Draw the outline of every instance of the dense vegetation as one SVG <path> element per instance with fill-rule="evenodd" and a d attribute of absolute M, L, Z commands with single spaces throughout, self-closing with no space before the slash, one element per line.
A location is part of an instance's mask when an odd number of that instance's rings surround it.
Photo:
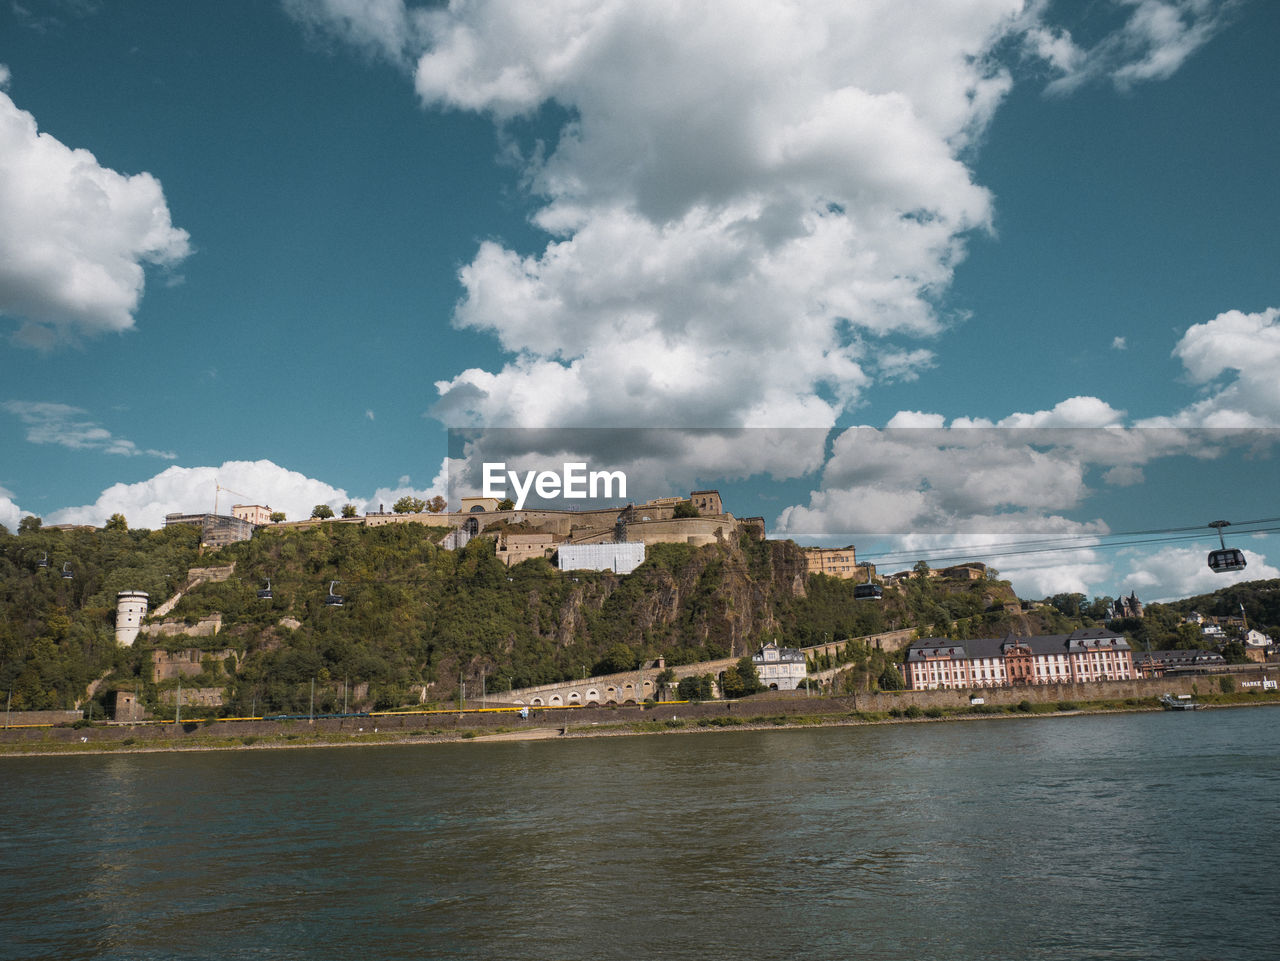
<path fill-rule="evenodd" d="M 183 685 L 223 689 L 226 713 L 296 712 L 351 707 L 385 707 L 450 700 L 460 689 L 495 691 L 635 668 L 662 655 L 669 666 L 747 655 L 770 639 L 793 647 L 838 642 L 835 652 L 812 659 L 811 669 L 845 668 L 840 681 L 848 690 L 901 686 L 894 655 L 848 640 L 897 628 L 956 638 L 1063 632 L 1095 623 L 1103 610 L 1075 595 L 1061 595 L 1041 610 L 1023 614 L 1009 585 L 993 571 L 974 581 L 928 577 L 925 567 L 877 603 L 854 601 L 854 582 L 806 573 L 803 556 L 794 544 L 749 537 L 706 547 L 656 545 L 635 573 L 559 572 L 542 559 L 507 568 L 495 555 L 492 539 L 478 538 L 457 552 L 437 546 L 447 529 L 404 523 L 376 527 L 342 524 L 260 531 L 253 539 L 201 556 L 195 529 L 129 530 L 122 517 L 104 530 L 53 531 L 26 524 L 17 536 L 0 529 L 0 693 L 15 710 L 72 707 L 95 681 L 99 713 L 111 689 L 135 689 L 153 711 L 172 682 L 151 682 L 152 651 L 203 649 L 202 671 Z M 227 581 L 202 584 L 186 592 L 170 616 L 192 623 L 217 611 L 223 630 L 209 639 L 142 634 L 131 649 L 113 643 L 117 591 L 144 590 L 155 606 L 185 587 L 191 566 L 232 565 L 235 573 Z M 1280 582 L 1260 582 L 1173 605 L 1151 605 L 1147 620 L 1122 626 L 1155 648 L 1193 640 L 1176 622 L 1183 609 L 1209 614 L 1245 605 L 1252 624 L 1280 623 Z M 729 685 L 749 692 L 754 678 L 738 669 Z M 330 582 L 343 605 L 325 604 Z M 272 598 L 257 598 L 270 579 Z"/>

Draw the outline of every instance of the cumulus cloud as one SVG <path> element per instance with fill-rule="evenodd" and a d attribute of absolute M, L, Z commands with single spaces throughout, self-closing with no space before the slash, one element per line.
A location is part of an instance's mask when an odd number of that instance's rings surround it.
<path fill-rule="evenodd" d="M 554 238 L 540 252 L 524 253 L 488 241 L 459 274 L 465 291 L 454 321 L 493 334 L 513 358 L 498 371 L 472 369 L 439 383 L 438 417 L 453 423 L 740 425 L 830 426 L 875 378 L 908 379 L 932 361 L 929 351 L 902 341 L 934 336 L 946 325 L 935 304 L 963 253 L 966 233 L 990 224 L 990 197 L 960 159 L 1009 87 L 1009 76 L 988 57 L 994 38 L 1009 24 L 1021 3 L 977 0 L 932 3 L 903 31 L 896 3 L 650 3 L 568 0 L 537 8 L 510 0 L 494 0 L 436 10 L 424 20 L 431 44 L 416 66 L 417 92 L 430 105 L 488 112 L 502 123 L 554 102 L 570 115 L 554 145 L 525 154 L 527 181 L 544 203 L 533 219 Z"/>
<path fill-rule="evenodd" d="M 12 532 L 16 532 L 21 518 L 31 512 L 22 510 L 14 499 L 12 493 L 0 486 L 0 524 Z"/>
<path fill-rule="evenodd" d="M 1173 355 L 1182 362 L 1190 380 L 1201 387 L 1206 396 L 1174 415 L 1141 421 L 1143 426 L 1202 426 L 1232 428 L 1280 426 L 1280 307 L 1251 314 L 1233 310 L 1220 314 L 1212 320 L 1189 328 L 1174 349 Z"/>
<path fill-rule="evenodd" d="M 173 226 L 160 182 L 147 172 L 128 176 L 102 166 L 88 150 L 70 148 L 46 133 L 40 133 L 33 115 L 18 108 L 8 95 L 0 91 L 0 314 L 23 322 L 14 339 L 22 345 L 46 348 L 75 338 L 131 329 L 144 286 L 146 265 L 173 267 L 189 253 L 188 233 Z"/>
<path fill-rule="evenodd" d="M 1211 461 L 1230 451 L 1238 456 L 1275 457 L 1280 431 L 1069 426 L 1090 420 L 1106 426 L 1113 412 L 1091 400 L 1000 420 L 1001 427 L 963 420 L 948 427 L 940 415 L 918 411 L 900 412 L 886 429 L 853 428 L 836 437 L 818 486 L 805 501 L 780 511 L 773 533 L 805 543 L 875 544 L 894 563 L 908 568 L 911 557 L 984 560 L 1003 571 L 1024 597 L 1107 586 L 1119 568 L 1100 554 L 1113 530 L 1103 518 L 1088 518 L 1090 498 L 1103 486 L 1124 487 L 1145 483 L 1144 467 L 1173 456 Z"/>
<path fill-rule="evenodd" d="M 1123 555 L 1130 572 L 1122 580 L 1123 591 L 1136 591 L 1143 599 L 1168 600 L 1213 592 L 1236 583 L 1253 580 L 1280 578 L 1280 569 L 1267 563 L 1264 556 L 1250 550 L 1244 550 L 1247 566 L 1244 570 L 1225 573 L 1215 573 L 1206 566 L 1207 549 L 1198 547 L 1168 547 L 1152 552 L 1131 552 Z"/>
<path fill-rule="evenodd" d="M 345 490 L 280 466 L 268 460 L 253 461 L 228 461 L 217 467 L 171 467 L 147 480 L 131 484 L 116 484 L 104 490 L 94 503 L 55 511 L 45 518 L 45 523 L 72 523 L 102 526 L 113 513 L 122 513 L 133 527 L 159 528 L 168 513 L 201 513 L 214 510 L 216 485 L 242 492 L 256 502 L 284 512 L 290 520 L 306 519 L 317 504 L 327 504 L 337 512 L 345 503 L 353 503 L 361 513 L 377 509 L 379 503 L 391 504 L 406 493 L 426 499 L 445 492 L 445 476 L 443 468 L 429 488 L 420 491 L 408 486 L 396 489 L 380 488 L 367 498 L 349 496 Z M 232 505 L 224 493 L 218 505 L 219 513 L 226 513 Z"/>
<path fill-rule="evenodd" d="M 83 409 L 59 403 L 19 401 L 13 400 L 0 405 L 8 412 L 18 417 L 27 426 L 26 439 L 34 444 L 51 444 L 75 450 L 93 450 L 125 456 L 146 455 L 175 460 L 176 455 L 171 452 L 140 448 L 132 441 L 115 435 L 88 417 L 88 412 Z"/>

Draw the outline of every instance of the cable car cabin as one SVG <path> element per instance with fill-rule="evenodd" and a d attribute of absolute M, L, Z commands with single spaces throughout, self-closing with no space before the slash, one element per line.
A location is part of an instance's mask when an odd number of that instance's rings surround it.
<path fill-rule="evenodd" d="M 883 589 L 879 585 L 871 584 L 861 584 L 855 586 L 854 593 L 855 600 L 881 600 L 883 596 Z"/>
<path fill-rule="evenodd" d="M 61 572 L 62 579 L 73 579 L 74 575 L 69 566 L 69 562 L 66 562 Z"/>
<path fill-rule="evenodd" d="M 1233 548 L 1212 550 L 1208 556 L 1208 567 L 1216 573 L 1230 572 L 1244 569 L 1247 563 L 1243 551 Z"/>
<path fill-rule="evenodd" d="M 266 583 L 266 587 L 257 591 L 257 598 L 260 600 L 269 600 L 273 599 L 273 595 L 269 578 Z"/>
<path fill-rule="evenodd" d="M 46 552 L 42 557 L 37 563 L 37 568 L 47 568 L 50 566 Z"/>
<path fill-rule="evenodd" d="M 344 600 L 342 596 L 330 594 L 325 599 L 326 606 L 343 606 Z"/>

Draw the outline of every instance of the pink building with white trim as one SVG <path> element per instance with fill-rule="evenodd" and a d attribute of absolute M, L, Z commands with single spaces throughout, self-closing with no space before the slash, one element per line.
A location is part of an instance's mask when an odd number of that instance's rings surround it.
<path fill-rule="evenodd" d="M 1123 636 L 1102 629 L 1088 629 L 1062 635 L 955 640 L 935 638 L 917 640 L 910 645 L 905 666 L 907 687 L 913 690 L 1002 687 L 1024 684 L 1074 683 L 1107 680 L 1128 680 L 1136 677 L 1130 646 Z"/>

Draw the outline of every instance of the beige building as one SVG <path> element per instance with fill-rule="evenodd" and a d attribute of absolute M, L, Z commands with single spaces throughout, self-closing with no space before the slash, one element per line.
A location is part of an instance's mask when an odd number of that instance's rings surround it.
<path fill-rule="evenodd" d="M 549 558 L 555 550 L 555 539 L 552 534 L 543 532 L 533 533 L 507 533 L 500 536 L 496 546 L 496 557 L 509 567 L 529 559 L 540 557 Z"/>
<path fill-rule="evenodd" d="M 802 548 L 806 564 L 806 573 L 811 574 L 825 574 L 829 576 L 846 579 L 852 579 L 858 576 L 855 547 L 851 545 L 844 548 L 832 548 L 808 547 Z"/>
<path fill-rule="evenodd" d="M 257 526 L 265 525 L 270 523 L 271 508 L 266 505 L 233 505 L 231 509 L 231 516 L 248 522 Z"/>

